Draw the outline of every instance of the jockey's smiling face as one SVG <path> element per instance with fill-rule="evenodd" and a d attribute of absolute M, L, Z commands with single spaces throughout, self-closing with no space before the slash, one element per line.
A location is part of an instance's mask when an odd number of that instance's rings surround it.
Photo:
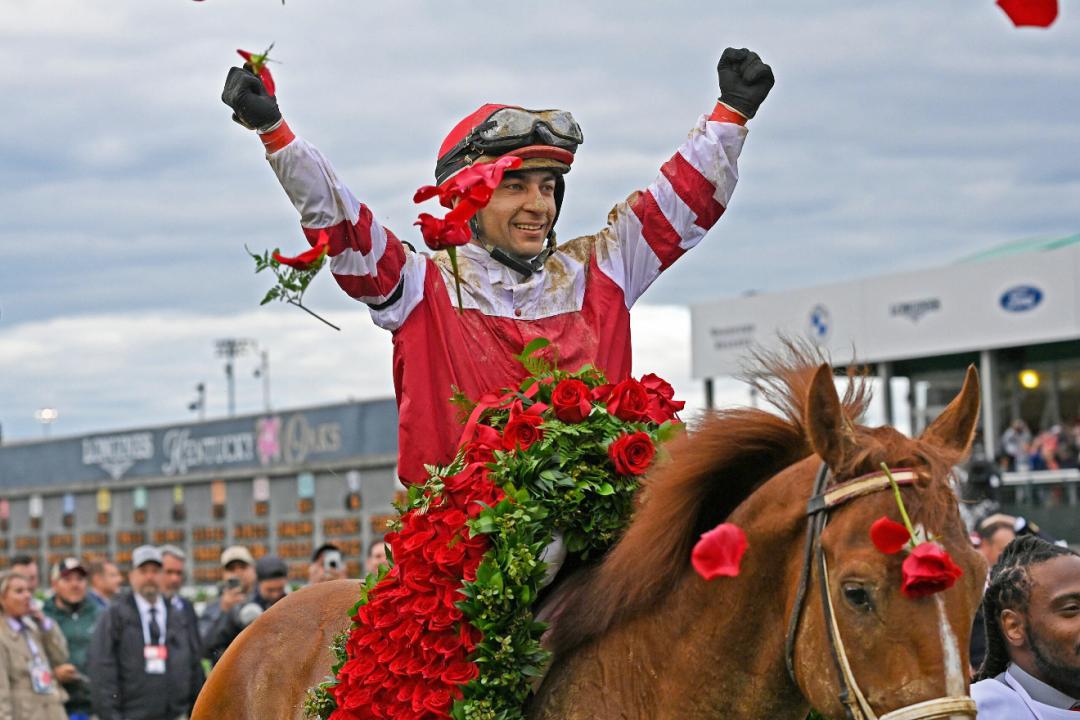
<path fill-rule="evenodd" d="M 532 170 L 507 173 L 500 184 L 495 190 L 489 204 L 477 214 L 481 240 L 521 259 L 530 259 L 540 254 L 556 216 L 555 191 L 557 176 L 552 170 Z"/>

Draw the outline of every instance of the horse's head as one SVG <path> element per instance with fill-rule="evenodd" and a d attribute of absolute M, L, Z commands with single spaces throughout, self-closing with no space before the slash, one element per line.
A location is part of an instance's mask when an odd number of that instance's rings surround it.
<path fill-rule="evenodd" d="M 817 457 L 805 461 L 829 470 L 820 476 L 820 513 L 811 513 L 803 582 L 804 600 L 795 601 L 788 645 L 794 679 L 814 707 L 835 718 L 942 718 L 974 716 L 972 704 L 968 710 L 968 642 L 973 618 L 983 588 L 986 566 L 969 544 L 949 479 L 951 467 L 970 450 L 979 410 L 979 384 L 974 368 L 969 369 L 961 392 L 919 439 L 909 439 L 893 429 L 857 427 L 844 412 L 828 365 L 821 365 L 809 387 L 803 426 Z M 898 502 L 880 463 L 894 469 L 910 469 L 910 482 L 900 490 L 912 523 L 940 544 L 964 572 L 952 587 L 914 600 L 901 592 L 902 566 L 907 553 L 884 554 L 871 542 L 870 527 L 881 516 L 900 520 Z M 862 477 L 861 487 L 845 482 Z"/>

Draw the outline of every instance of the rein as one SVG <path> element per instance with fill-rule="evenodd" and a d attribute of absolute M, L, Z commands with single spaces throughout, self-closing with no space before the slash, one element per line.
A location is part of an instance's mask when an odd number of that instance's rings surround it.
<path fill-rule="evenodd" d="M 839 699 L 846 709 L 847 720 L 935 720 L 960 715 L 975 718 L 976 708 L 973 700 L 966 696 L 936 698 L 897 709 L 879 717 L 873 711 L 858 685 L 849 663 L 832 604 L 827 565 L 821 540 L 830 510 L 854 499 L 891 488 L 890 480 L 885 473 L 876 472 L 828 487 L 832 475 L 827 465 L 822 463 L 816 475 L 813 492 L 807 506 L 808 519 L 803 561 L 795 603 L 789 620 L 785 646 L 785 659 L 790 679 L 798 686 L 794 666 L 794 650 L 800 620 L 807 593 L 812 564 L 816 564 L 825 624 L 828 630 L 830 654 L 837 671 L 840 686 Z M 918 475 L 912 469 L 897 469 L 890 472 L 898 485 L 911 486 Z"/>

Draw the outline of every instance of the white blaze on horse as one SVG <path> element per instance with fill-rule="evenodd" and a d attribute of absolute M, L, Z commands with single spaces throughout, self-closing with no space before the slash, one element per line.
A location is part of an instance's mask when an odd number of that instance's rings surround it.
<path fill-rule="evenodd" d="M 970 450 L 978 415 L 979 391 L 975 369 L 969 369 L 962 391 L 919 439 L 908 438 L 890 427 L 870 428 L 855 424 L 869 401 L 863 383 L 853 382 L 841 400 L 830 368 L 793 349 L 791 358 L 765 358 L 760 383 L 782 414 L 747 408 L 710 413 L 693 432 L 671 446 L 671 460 L 652 471 L 643 484 L 641 505 L 625 535 L 598 567 L 568 582 L 556 595 L 556 623 L 549 639 L 556 658 L 526 712 L 533 720 L 718 720 L 803 720 L 811 706 L 832 717 L 859 720 L 930 720 L 936 718 L 974 718 L 974 705 L 967 696 L 968 636 L 984 582 L 985 564 L 969 544 L 949 479 L 952 467 Z M 191 720 L 299 720 L 306 689 L 323 681 L 333 660 L 328 645 L 347 625 L 360 583 L 339 580 L 305 589 L 276 604 L 234 642 L 209 677 Z M 900 593 L 902 554 L 884 555 L 873 546 L 868 529 L 879 516 L 896 514 L 896 501 L 880 464 L 903 471 L 901 492 L 912 519 L 942 545 L 964 572 L 953 587 L 915 601 Z M 690 566 L 691 549 L 701 534 L 724 521 L 741 526 L 750 541 L 739 576 L 706 582 Z"/>

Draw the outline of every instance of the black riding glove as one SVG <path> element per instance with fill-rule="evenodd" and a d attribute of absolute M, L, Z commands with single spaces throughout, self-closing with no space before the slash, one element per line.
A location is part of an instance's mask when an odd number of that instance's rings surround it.
<path fill-rule="evenodd" d="M 760 59 L 757 53 L 744 49 L 726 48 L 722 54 L 717 67 L 721 93 L 720 101 L 748 118 L 753 118 L 775 83 L 772 69 Z"/>
<path fill-rule="evenodd" d="M 269 95 L 262 81 L 250 70 L 232 67 L 228 74 L 221 98 L 223 102 L 235 110 L 232 119 L 246 128 L 261 131 L 267 131 L 280 121 L 282 117 L 275 97 Z"/>

